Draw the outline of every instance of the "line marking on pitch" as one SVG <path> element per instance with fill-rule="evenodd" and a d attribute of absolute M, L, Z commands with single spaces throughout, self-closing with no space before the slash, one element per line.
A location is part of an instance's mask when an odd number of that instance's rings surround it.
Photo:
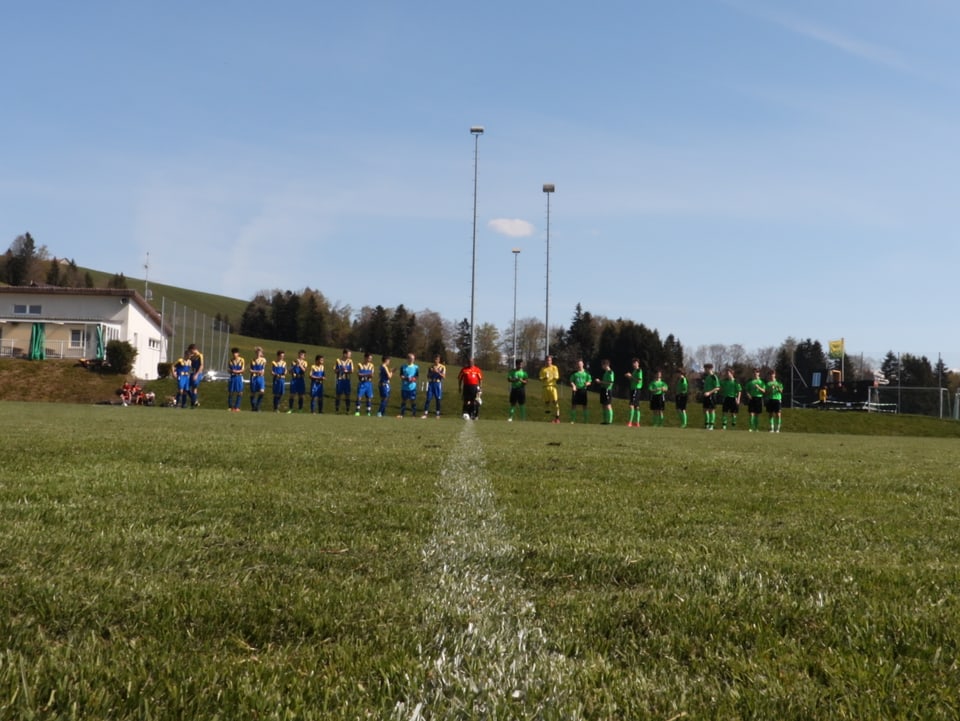
<path fill-rule="evenodd" d="M 406 701 L 397 703 L 393 717 L 410 721 L 463 717 L 497 718 L 506 710 L 523 711 L 522 717 L 535 718 L 546 711 L 559 718 L 577 719 L 582 716 L 580 705 L 566 689 L 572 670 L 569 660 L 549 649 L 533 603 L 523 595 L 511 570 L 517 555 L 497 509 L 494 492 L 486 476 L 485 456 L 473 422 L 465 422 L 457 444 L 442 466 L 437 489 L 438 510 L 433 534 L 422 551 L 426 582 L 424 618 L 425 640 L 420 644 L 420 654 L 427 671 L 425 683 Z"/>

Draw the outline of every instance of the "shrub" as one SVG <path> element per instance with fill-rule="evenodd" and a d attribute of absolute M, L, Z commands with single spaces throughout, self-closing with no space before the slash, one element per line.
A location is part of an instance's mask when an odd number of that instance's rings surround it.
<path fill-rule="evenodd" d="M 161 362 L 157 364 L 157 369 L 158 379 L 164 379 L 169 378 L 173 376 L 173 364 L 169 362 Z"/>
<path fill-rule="evenodd" d="M 106 358 L 111 370 L 115 373 L 122 375 L 126 375 L 131 372 L 138 351 L 127 341 L 111 340 L 106 344 Z"/>

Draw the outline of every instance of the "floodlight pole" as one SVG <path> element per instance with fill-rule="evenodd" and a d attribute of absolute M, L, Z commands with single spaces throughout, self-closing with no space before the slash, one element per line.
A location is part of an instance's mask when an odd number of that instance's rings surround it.
<path fill-rule="evenodd" d="M 518 275 L 518 259 L 521 249 L 519 248 L 513 248 L 512 251 L 515 260 L 514 267 L 514 288 L 513 311 L 513 339 L 512 346 L 513 352 L 512 365 L 515 365 L 517 358 L 517 297 Z"/>
<path fill-rule="evenodd" d="M 474 126 L 469 129 L 475 140 L 475 154 L 473 208 L 473 229 L 472 252 L 471 291 L 470 318 L 470 359 L 475 358 L 475 293 L 476 271 L 477 229 L 477 204 L 478 158 L 478 146 L 479 136 L 484 133 L 484 128 L 480 126 Z"/>
<path fill-rule="evenodd" d="M 550 279 L 550 196 L 555 190 L 555 184 L 543 184 L 543 191 L 546 195 L 547 200 L 546 231 L 546 287 L 545 310 L 545 357 L 550 355 L 549 322 Z"/>

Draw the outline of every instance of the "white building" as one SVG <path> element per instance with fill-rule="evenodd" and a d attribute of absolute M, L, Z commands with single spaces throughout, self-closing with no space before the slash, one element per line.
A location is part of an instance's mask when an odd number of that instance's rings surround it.
<path fill-rule="evenodd" d="M 167 348 L 171 332 L 163 323 L 161 315 L 134 290 L 60 288 L 56 287 L 2 287 L 0 291 L 0 357 L 30 357 L 32 349 L 36 358 L 57 358 L 96 359 L 110 340 L 128 341 L 137 351 L 133 373 L 139 380 L 157 379 L 157 364 L 167 359 Z"/>

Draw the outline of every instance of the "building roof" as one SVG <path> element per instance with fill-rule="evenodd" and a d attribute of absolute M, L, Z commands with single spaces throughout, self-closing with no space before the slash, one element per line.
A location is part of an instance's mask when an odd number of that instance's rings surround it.
<path fill-rule="evenodd" d="M 69 288 L 54 286 L 33 285 L 29 286 L 0 286 L 0 295 L 70 296 L 91 297 L 109 297 L 128 298 L 166 334 L 170 335 L 172 331 L 163 324 L 163 319 L 160 313 L 151 305 L 135 290 L 126 289 Z"/>

